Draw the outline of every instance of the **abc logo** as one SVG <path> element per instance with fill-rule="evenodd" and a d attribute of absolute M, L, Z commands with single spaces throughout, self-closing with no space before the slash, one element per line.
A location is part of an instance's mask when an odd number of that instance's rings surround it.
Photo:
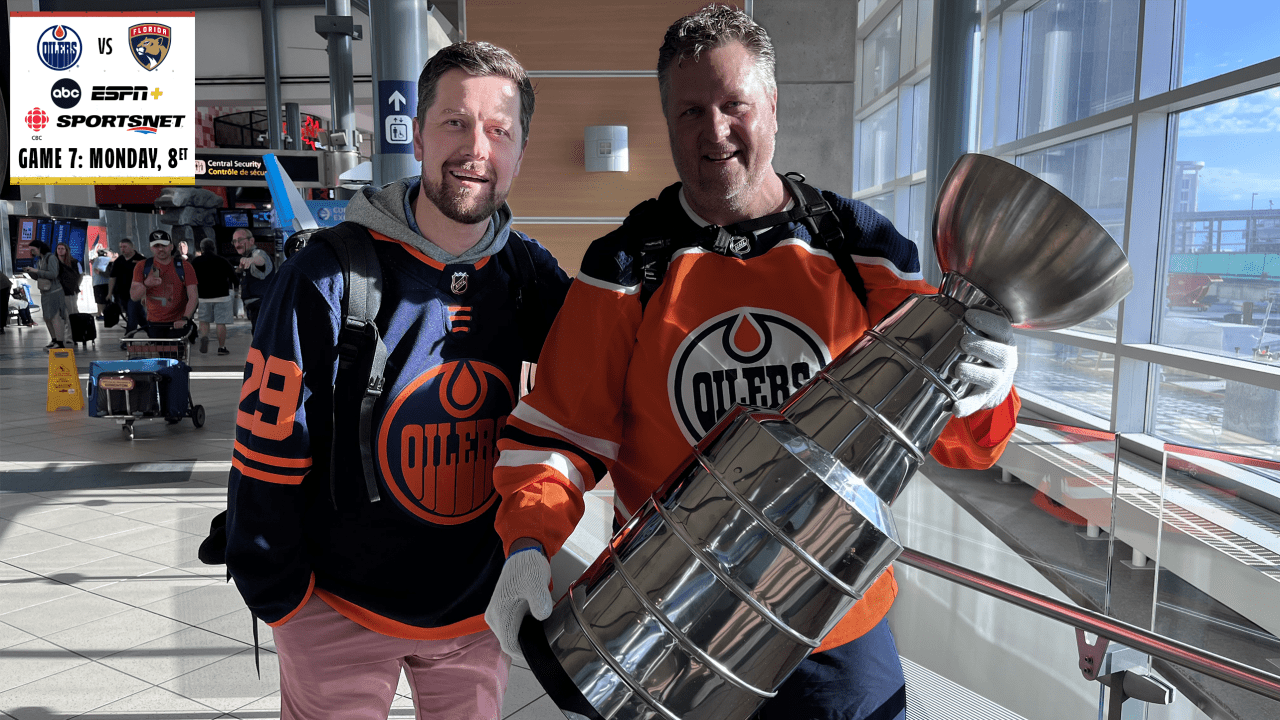
<path fill-rule="evenodd" d="M 66 109 L 71 108 L 78 104 L 81 98 L 81 87 L 73 80 L 65 78 L 56 82 L 53 86 L 51 92 L 51 99 L 57 106 Z"/>

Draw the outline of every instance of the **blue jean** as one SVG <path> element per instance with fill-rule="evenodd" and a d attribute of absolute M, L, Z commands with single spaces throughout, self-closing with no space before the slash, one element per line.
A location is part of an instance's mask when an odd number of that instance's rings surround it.
<path fill-rule="evenodd" d="M 905 715 L 905 682 L 899 656 L 887 620 L 882 619 L 874 628 L 862 636 L 846 644 L 806 658 L 778 690 L 777 695 L 762 706 L 756 717 L 763 720 L 900 720 Z"/>
<path fill-rule="evenodd" d="M 122 305 L 126 322 L 125 333 L 132 332 L 146 325 L 146 318 L 145 307 L 142 302 L 126 299 Z"/>

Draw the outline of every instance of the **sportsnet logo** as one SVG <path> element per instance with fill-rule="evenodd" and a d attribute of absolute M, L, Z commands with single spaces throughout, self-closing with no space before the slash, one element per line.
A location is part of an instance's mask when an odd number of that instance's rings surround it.
<path fill-rule="evenodd" d="M 380 425 L 376 448 L 382 478 L 400 506 L 414 516 L 433 525 L 458 525 L 478 517 L 494 507 L 498 498 L 493 485 L 493 467 L 497 458 L 496 439 L 517 399 L 508 378 L 496 367 L 477 360 L 460 360 L 441 364 L 411 381 L 391 403 Z"/>
<path fill-rule="evenodd" d="M 776 408 L 832 360 L 829 351 L 818 334 L 791 316 L 770 309 L 738 308 L 710 319 L 688 334 L 675 353 L 668 375 L 668 390 L 673 414 L 682 433 L 691 444 L 702 438 L 734 404 Z"/>

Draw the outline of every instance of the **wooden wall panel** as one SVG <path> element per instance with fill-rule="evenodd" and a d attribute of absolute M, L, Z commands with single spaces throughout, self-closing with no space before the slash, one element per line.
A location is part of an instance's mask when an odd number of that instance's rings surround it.
<path fill-rule="evenodd" d="M 572 276 L 576 274 L 580 268 L 582 258 L 591 242 L 617 228 L 619 224 L 522 224 L 518 222 L 513 227 L 536 240 L 553 253 L 566 273 Z"/>
<path fill-rule="evenodd" d="M 538 3 L 525 0 L 467 0 L 466 7 L 467 39 L 488 41 L 510 50 L 528 70 L 556 71 L 575 70 L 655 70 L 658 51 L 667 28 L 678 18 L 705 5 L 707 0 L 547 0 Z"/>
<path fill-rule="evenodd" d="M 530 136 L 519 175 L 514 181 L 509 200 L 516 217 L 623 217 L 635 206 L 678 179 L 671 157 L 665 122 L 660 107 L 656 78 L 535 78 L 536 101 Z M 586 172 L 584 166 L 583 131 L 590 125 L 627 125 L 630 172 Z"/>

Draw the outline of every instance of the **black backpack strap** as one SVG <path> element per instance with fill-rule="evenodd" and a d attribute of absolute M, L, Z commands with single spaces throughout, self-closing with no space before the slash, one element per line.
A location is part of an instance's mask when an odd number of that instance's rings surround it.
<path fill-rule="evenodd" d="M 497 260 L 511 278 L 510 293 L 521 338 L 525 361 L 536 363 L 548 330 L 537 280 L 537 271 L 528 243 L 512 232 L 498 255 Z"/>
<path fill-rule="evenodd" d="M 368 357 L 368 372 L 359 412 L 359 442 L 365 485 L 370 502 L 379 502 L 373 447 L 373 418 L 375 405 L 382 393 L 388 352 L 376 323 L 381 303 L 382 277 L 380 264 L 367 231 L 348 222 L 315 234 L 331 247 L 341 266 L 343 275 L 342 321 L 337 340 L 339 375 L 361 369 Z M 330 470 L 331 488 L 336 500 L 336 450 L 341 440 L 337 435 L 340 425 L 335 401 Z M 366 354 L 372 347 L 372 356 Z"/>
<path fill-rule="evenodd" d="M 185 270 L 183 262 L 179 256 L 175 255 L 173 259 L 176 272 L 181 282 L 185 284 Z"/>
<path fill-rule="evenodd" d="M 661 284 L 672 255 L 682 248 L 696 243 L 721 254 L 728 254 L 728 246 L 733 237 L 750 235 L 757 231 L 790 222 L 800 222 L 806 225 L 815 243 L 831 252 L 847 283 L 865 308 L 867 301 L 867 291 L 850 253 L 854 244 L 846 237 L 834 210 L 817 189 L 806 183 L 803 175 L 793 172 L 779 176 L 796 201 L 794 206 L 788 210 L 753 219 L 722 228 L 715 228 L 715 236 L 700 242 L 692 238 L 682 245 L 652 226 L 651 218 L 657 218 L 657 200 L 651 200 L 634 209 L 632 217 L 640 220 L 641 231 L 632 243 L 631 253 L 639 259 L 642 276 L 640 295 L 642 313 L 649 299 Z M 854 225 L 853 232 L 861 232 Z"/>
<path fill-rule="evenodd" d="M 639 296 L 642 314 L 650 298 L 661 284 L 673 253 L 689 244 L 679 245 L 670 237 L 669 228 L 664 226 L 659 199 L 650 199 L 635 207 L 624 222 L 624 227 L 632 226 L 634 232 L 625 251 L 632 256 L 639 270 L 640 289 Z"/>
<path fill-rule="evenodd" d="M 845 236 L 835 212 L 817 189 L 806 183 L 803 174 L 791 172 L 780 177 L 796 199 L 796 206 L 791 210 L 802 212 L 800 219 L 805 224 L 814 239 L 820 241 L 832 255 L 851 289 L 865 308 L 868 301 L 865 285 L 851 256 L 853 243 Z M 860 232 L 855 224 L 853 232 Z"/>

